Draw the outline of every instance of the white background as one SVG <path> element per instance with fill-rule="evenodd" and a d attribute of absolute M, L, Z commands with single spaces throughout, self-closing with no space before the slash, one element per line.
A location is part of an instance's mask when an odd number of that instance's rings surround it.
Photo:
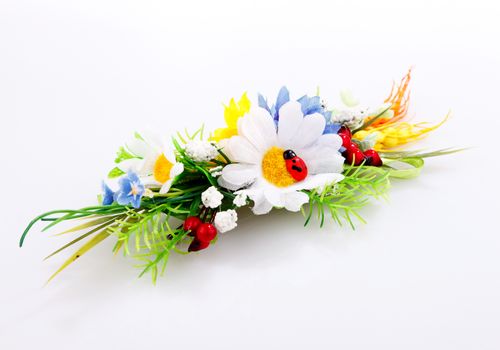
<path fill-rule="evenodd" d="M 500 11 L 496 1 L 175 1 L 51 1 L 1 0 L 0 4 L 0 146 L 1 151 L 0 349 L 135 349 L 140 348 L 269 349 L 500 349 L 500 233 L 498 222 L 500 46 L 498 42 Z M 247 90 L 252 97 L 259 91 L 273 99 L 280 86 L 286 83 L 296 98 L 319 87 L 330 106 L 336 105 L 340 88 L 351 87 L 365 104 L 377 104 L 387 96 L 393 79 L 399 79 L 410 66 L 415 66 L 412 87 L 412 114 L 416 119 L 438 121 L 451 109 L 454 118 L 418 147 L 471 146 L 468 152 L 429 161 L 420 179 L 394 183 L 389 203 L 375 203 L 361 212 L 368 222 L 354 231 L 334 226 L 302 228 L 302 216 L 281 212 L 258 218 L 242 218 L 239 229 L 226 235 L 214 246 L 198 254 L 172 257 L 165 276 L 153 287 L 149 278 L 138 279 L 133 259 L 111 256 L 112 240 L 108 240 L 43 288 L 44 282 L 65 258 L 64 254 L 44 263 L 41 258 L 67 241 L 34 229 L 22 250 L 16 243 L 27 222 L 37 214 L 55 208 L 75 208 L 94 204 L 101 180 L 112 165 L 115 150 L 137 129 L 147 125 L 167 133 L 204 123 L 211 128 L 222 125 L 222 103 Z"/>

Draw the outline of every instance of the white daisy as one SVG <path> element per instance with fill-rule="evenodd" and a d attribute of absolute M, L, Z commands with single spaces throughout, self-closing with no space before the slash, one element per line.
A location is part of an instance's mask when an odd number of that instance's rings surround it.
<path fill-rule="evenodd" d="M 139 175 L 142 181 L 147 187 L 154 188 L 159 188 L 159 193 L 164 194 L 168 192 L 174 179 L 183 172 L 184 168 L 183 164 L 176 161 L 175 154 L 168 142 L 164 142 L 156 135 L 147 131 L 140 133 L 140 138 L 135 138 L 126 145 L 129 152 L 136 157 L 124 160 L 116 165 L 124 172 L 133 171 Z"/>
<path fill-rule="evenodd" d="M 279 111 L 279 121 L 277 130 L 272 116 L 267 110 L 260 108 L 255 109 L 238 121 L 238 135 L 227 140 L 224 151 L 234 163 L 224 167 L 222 174 L 218 179 L 220 185 L 233 191 L 243 189 L 238 193 L 244 193 L 254 202 L 253 213 L 258 214 L 266 214 L 274 207 L 285 208 L 291 211 L 299 211 L 302 205 L 309 201 L 309 196 L 300 190 L 322 189 L 327 185 L 343 180 L 342 172 L 344 159 L 339 152 L 342 142 L 339 136 L 335 134 L 323 134 L 326 122 L 322 115 L 315 113 L 304 117 L 300 103 L 292 101 L 283 105 Z M 308 176 L 299 182 L 288 172 L 283 154 L 286 150 L 291 150 L 306 163 Z"/>

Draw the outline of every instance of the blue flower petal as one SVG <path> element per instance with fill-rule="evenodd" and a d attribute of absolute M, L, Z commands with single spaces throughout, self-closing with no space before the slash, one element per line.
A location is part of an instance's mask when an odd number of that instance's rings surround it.
<path fill-rule="evenodd" d="M 131 196 L 126 193 L 122 191 L 118 191 L 115 199 L 118 204 L 123 205 L 127 205 L 129 204 L 131 200 Z"/>
<path fill-rule="evenodd" d="M 130 181 L 131 182 L 140 182 L 140 180 L 137 174 L 131 171 L 127 173 L 128 178 Z"/>
<path fill-rule="evenodd" d="M 115 194 L 105 182 L 103 180 L 102 185 L 103 197 L 102 204 L 105 205 L 111 205 L 114 201 L 114 196 Z"/>
<path fill-rule="evenodd" d="M 270 114 L 271 112 L 271 111 L 268 105 L 267 101 L 264 97 L 264 96 L 259 93 L 258 96 L 258 103 L 259 107 L 266 109 Z"/>
<path fill-rule="evenodd" d="M 297 100 L 301 105 L 302 111 L 304 115 L 304 116 L 309 115 L 315 113 L 319 113 L 323 114 L 325 112 L 323 107 L 319 96 L 315 96 L 309 97 L 305 95 L 303 96 Z"/>
<path fill-rule="evenodd" d="M 328 123 L 331 120 L 332 112 L 333 111 L 325 111 L 322 113 Z"/>
<path fill-rule="evenodd" d="M 280 90 L 278 94 L 275 106 L 275 112 L 276 110 L 279 114 L 279 109 L 286 103 L 290 101 L 290 98 L 288 88 L 287 90 L 286 86 L 283 86 Z M 276 116 L 279 118 L 279 115 Z"/>
<path fill-rule="evenodd" d="M 141 203 L 142 195 L 134 195 L 136 196 L 131 196 L 130 201 L 130 202 L 135 209 L 139 208 Z"/>
<path fill-rule="evenodd" d="M 324 134 L 337 134 L 341 126 L 340 124 L 330 123 L 326 125 L 324 130 L 323 133 Z"/>

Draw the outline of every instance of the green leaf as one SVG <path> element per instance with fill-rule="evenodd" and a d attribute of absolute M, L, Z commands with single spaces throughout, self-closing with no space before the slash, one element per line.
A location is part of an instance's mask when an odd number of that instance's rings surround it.
<path fill-rule="evenodd" d="M 119 215 L 115 215 L 117 216 L 106 216 L 102 217 L 89 221 L 86 222 L 82 224 L 69 229 L 55 235 L 57 236 L 78 231 L 95 226 L 99 225 L 106 222 L 110 221 L 110 222 L 119 217 Z"/>
<path fill-rule="evenodd" d="M 114 222 L 114 218 L 113 220 L 109 220 L 101 225 L 98 226 L 89 231 L 84 234 L 81 235 L 75 239 L 71 241 L 44 258 L 44 260 L 46 260 L 60 252 L 92 234 L 101 230 L 112 224 Z"/>
<path fill-rule="evenodd" d="M 412 157 L 410 158 L 404 158 L 397 160 L 390 160 L 384 162 L 384 167 L 389 169 L 389 176 L 393 178 L 405 179 L 409 179 L 414 178 L 419 176 L 422 169 L 424 165 L 424 159 L 417 157 Z"/>
<path fill-rule="evenodd" d="M 78 259 L 84 254 L 108 237 L 110 236 L 110 232 L 106 229 L 105 229 L 99 233 L 86 243 L 80 248 L 68 259 L 64 263 L 48 280 L 47 283 L 48 283 L 58 275 L 62 271 L 72 263 Z"/>
<path fill-rule="evenodd" d="M 117 167 L 114 167 L 108 174 L 108 178 L 112 179 L 115 178 L 119 177 L 125 174 L 122 170 Z"/>
<path fill-rule="evenodd" d="M 134 155 L 129 152 L 122 146 L 123 147 L 120 147 L 118 151 L 115 159 L 115 163 L 120 163 L 121 161 L 133 158 L 137 158 Z"/>

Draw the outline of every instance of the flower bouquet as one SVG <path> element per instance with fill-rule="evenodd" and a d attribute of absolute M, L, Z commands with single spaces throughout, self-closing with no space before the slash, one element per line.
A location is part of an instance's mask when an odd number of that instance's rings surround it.
<path fill-rule="evenodd" d="M 116 241 L 112 252 L 133 256 L 142 262 L 141 276 L 150 271 L 154 282 L 164 270 L 170 255 L 174 253 L 186 254 L 209 248 L 222 235 L 236 228 L 238 220 L 238 208 L 249 206 L 254 215 L 268 214 L 273 208 L 304 213 L 306 226 L 315 217 L 322 226 L 327 215 L 340 225 L 346 223 L 353 227 L 355 219 L 364 222 L 358 211 L 372 199 L 385 198 L 392 178 L 407 179 L 418 176 L 424 164 L 424 158 L 453 153 L 457 149 L 445 149 L 432 152 L 404 151 L 402 147 L 423 137 L 443 124 L 448 117 L 435 125 L 424 123 L 412 124 L 406 121 L 408 114 L 410 70 L 399 84 L 394 84 L 387 99 L 374 108 L 363 107 L 349 92 L 341 92 L 342 107 L 329 108 L 319 95 L 293 99 L 285 87 L 280 90 L 274 103 L 259 94 L 256 105 L 252 104 L 245 93 L 237 102 L 233 98 L 224 109 L 225 127 L 215 130 L 206 137 L 203 127 L 191 134 L 180 134 L 167 140 L 149 131 L 137 132 L 131 140 L 118 150 L 114 166 L 103 183 L 98 205 L 77 209 L 48 211 L 32 220 L 22 235 L 20 246 L 35 223 L 42 221 L 46 223 L 45 230 L 71 220 L 79 223 L 62 234 L 80 234 L 47 257 L 53 256 L 78 243 L 82 243 L 52 276 L 49 280 L 102 241 L 111 237 Z"/>

